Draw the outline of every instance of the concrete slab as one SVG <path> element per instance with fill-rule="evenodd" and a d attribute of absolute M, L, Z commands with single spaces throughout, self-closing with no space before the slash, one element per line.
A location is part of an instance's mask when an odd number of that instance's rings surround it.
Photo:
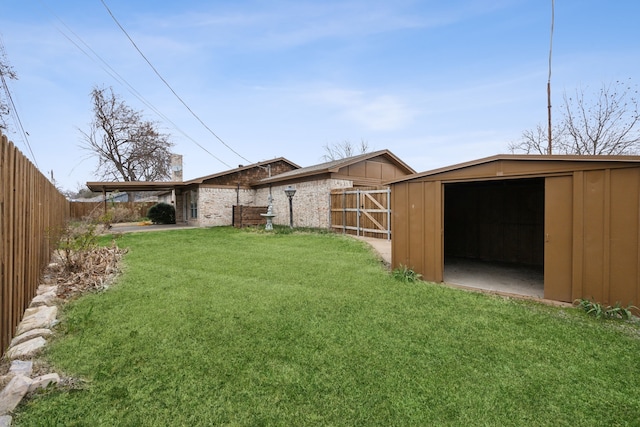
<path fill-rule="evenodd" d="M 380 256 L 384 262 L 389 268 L 391 264 L 391 241 L 386 239 L 382 239 L 369 237 L 357 236 L 351 236 L 357 239 L 365 242 L 371 246 Z"/>
<path fill-rule="evenodd" d="M 444 283 L 450 285 L 467 289 L 521 297 L 533 298 L 542 300 L 544 296 L 544 274 L 542 268 L 531 267 L 501 263 L 495 263 L 459 258 L 447 258 L 444 271 Z M 357 236 L 351 236 L 357 239 L 366 242 L 379 254 L 387 266 L 391 266 L 391 241 L 385 239 Z"/>
<path fill-rule="evenodd" d="M 489 262 L 460 258 L 449 258 L 445 259 L 444 283 L 475 289 L 531 297 L 541 300 L 544 296 L 544 273 L 542 268 L 538 268 L 504 263 Z"/>
<path fill-rule="evenodd" d="M 198 228 L 198 227 L 182 224 L 163 224 L 141 225 L 138 223 L 120 223 L 116 224 L 112 224 L 111 228 L 104 231 L 104 234 L 120 233 L 143 232 L 161 231 Z"/>

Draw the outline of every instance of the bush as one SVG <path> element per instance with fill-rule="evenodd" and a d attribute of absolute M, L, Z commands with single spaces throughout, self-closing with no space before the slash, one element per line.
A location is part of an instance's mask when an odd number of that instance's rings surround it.
<path fill-rule="evenodd" d="M 59 256 L 62 269 L 67 272 L 75 272 L 81 270 L 86 263 L 91 253 L 97 246 L 97 239 L 96 224 L 89 222 L 83 222 L 74 224 L 67 223 L 63 228 L 49 231 L 49 237 L 57 242 Z"/>
<path fill-rule="evenodd" d="M 175 224 L 175 210 L 174 206 L 169 204 L 163 203 L 159 203 L 150 207 L 147 213 L 147 217 L 155 224 Z"/>
<path fill-rule="evenodd" d="M 101 207 L 95 210 L 85 217 L 86 220 L 98 223 L 104 223 L 106 218 L 108 223 L 138 222 L 141 218 L 140 209 L 131 204 L 125 203 L 112 203 L 108 208 L 106 215 Z"/>
<path fill-rule="evenodd" d="M 605 306 L 599 303 L 586 299 L 580 299 L 573 302 L 580 308 L 584 310 L 587 314 L 596 318 L 629 320 L 633 318 L 632 310 L 637 310 L 638 308 L 632 305 L 624 307 L 618 302 L 613 306 Z"/>
<path fill-rule="evenodd" d="M 418 273 L 404 265 L 400 264 L 399 268 L 394 269 L 392 272 L 392 277 L 397 280 L 407 283 L 411 283 L 419 281 L 421 279 L 422 275 Z"/>

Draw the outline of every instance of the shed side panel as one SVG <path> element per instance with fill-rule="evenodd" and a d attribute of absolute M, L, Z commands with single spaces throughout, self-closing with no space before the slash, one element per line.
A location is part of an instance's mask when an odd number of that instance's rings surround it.
<path fill-rule="evenodd" d="M 611 218 L 610 228 L 611 232 L 610 243 L 610 273 L 609 304 L 619 302 L 624 306 L 631 304 L 638 306 L 636 298 L 640 287 L 638 281 L 639 272 L 638 259 L 639 246 L 638 237 L 640 232 L 638 223 L 640 216 L 639 208 L 640 202 L 640 168 L 611 170 Z"/>
<path fill-rule="evenodd" d="M 423 185 L 423 194 L 424 212 L 422 236 L 423 242 L 423 254 L 422 254 L 424 269 L 422 274 L 431 281 L 440 282 L 443 280 L 443 263 L 442 258 L 443 254 L 442 235 L 442 204 L 441 186 L 439 182 L 425 182 Z"/>
<path fill-rule="evenodd" d="M 408 182 L 393 185 L 391 193 L 392 225 L 392 268 L 397 268 L 400 264 L 409 265 L 408 239 L 409 235 L 408 207 L 409 207 L 408 194 Z"/>
<path fill-rule="evenodd" d="M 573 180 L 571 176 L 545 178 L 545 239 L 544 262 L 544 298 L 553 300 L 570 302 L 572 297 L 572 248 L 573 244 L 572 233 L 573 205 Z"/>
<path fill-rule="evenodd" d="M 408 226 L 409 254 L 409 262 L 406 266 L 425 276 L 426 271 L 425 254 L 427 243 L 425 240 L 425 218 L 428 214 L 425 201 L 425 190 L 424 192 L 425 183 L 421 182 L 410 182 L 408 190 L 409 209 Z"/>
<path fill-rule="evenodd" d="M 605 232 L 605 170 L 584 172 L 584 208 L 583 215 L 584 219 L 583 279 L 583 288 L 582 297 L 602 302 L 606 297 L 603 292 L 604 274 Z"/>

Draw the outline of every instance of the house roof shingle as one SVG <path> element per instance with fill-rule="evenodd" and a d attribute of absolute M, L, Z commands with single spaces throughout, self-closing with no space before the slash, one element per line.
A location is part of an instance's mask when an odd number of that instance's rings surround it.
<path fill-rule="evenodd" d="M 416 173 L 413 169 L 388 150 L 386 149 L 358 155 L 342 159 L 335 160 L 307 167 L 303 167 L 295 170 L 276 175 L 270 178 L 265 178 L 259 181 L 259 184 L 267 184 L 282 181 L 334 172 L 338 172 L 342 168 L 355 164 L 364 160 L 372 159 L 376 157 L 383 156 L 400 167 L 404 169 L 411 174 Z"/>

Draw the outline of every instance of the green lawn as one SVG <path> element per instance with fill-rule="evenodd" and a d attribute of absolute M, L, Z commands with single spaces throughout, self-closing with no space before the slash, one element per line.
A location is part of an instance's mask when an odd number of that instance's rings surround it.
<path fill-rule="evenodd" d="M 42 393 L 20 406 L 15 425 L 62 426 L 306 426 L 548 425 L 553 426 L 640 425 L 640 338 L 638 324 L 596 321 L 575 309 L 553 307 L 467 292 L 427 283 L 403 283 L 393 279 L 362 242 L 332 234 L 272 234 L 215 228 L 125 235 L 118 244 L 131 249 L 125 259 L 125 271 L 117 285 L 104 293 L 84 297 L 66 307 L 58 338 L 45 354 L 59 372 L 86 380 L 85 388 Z"/>

